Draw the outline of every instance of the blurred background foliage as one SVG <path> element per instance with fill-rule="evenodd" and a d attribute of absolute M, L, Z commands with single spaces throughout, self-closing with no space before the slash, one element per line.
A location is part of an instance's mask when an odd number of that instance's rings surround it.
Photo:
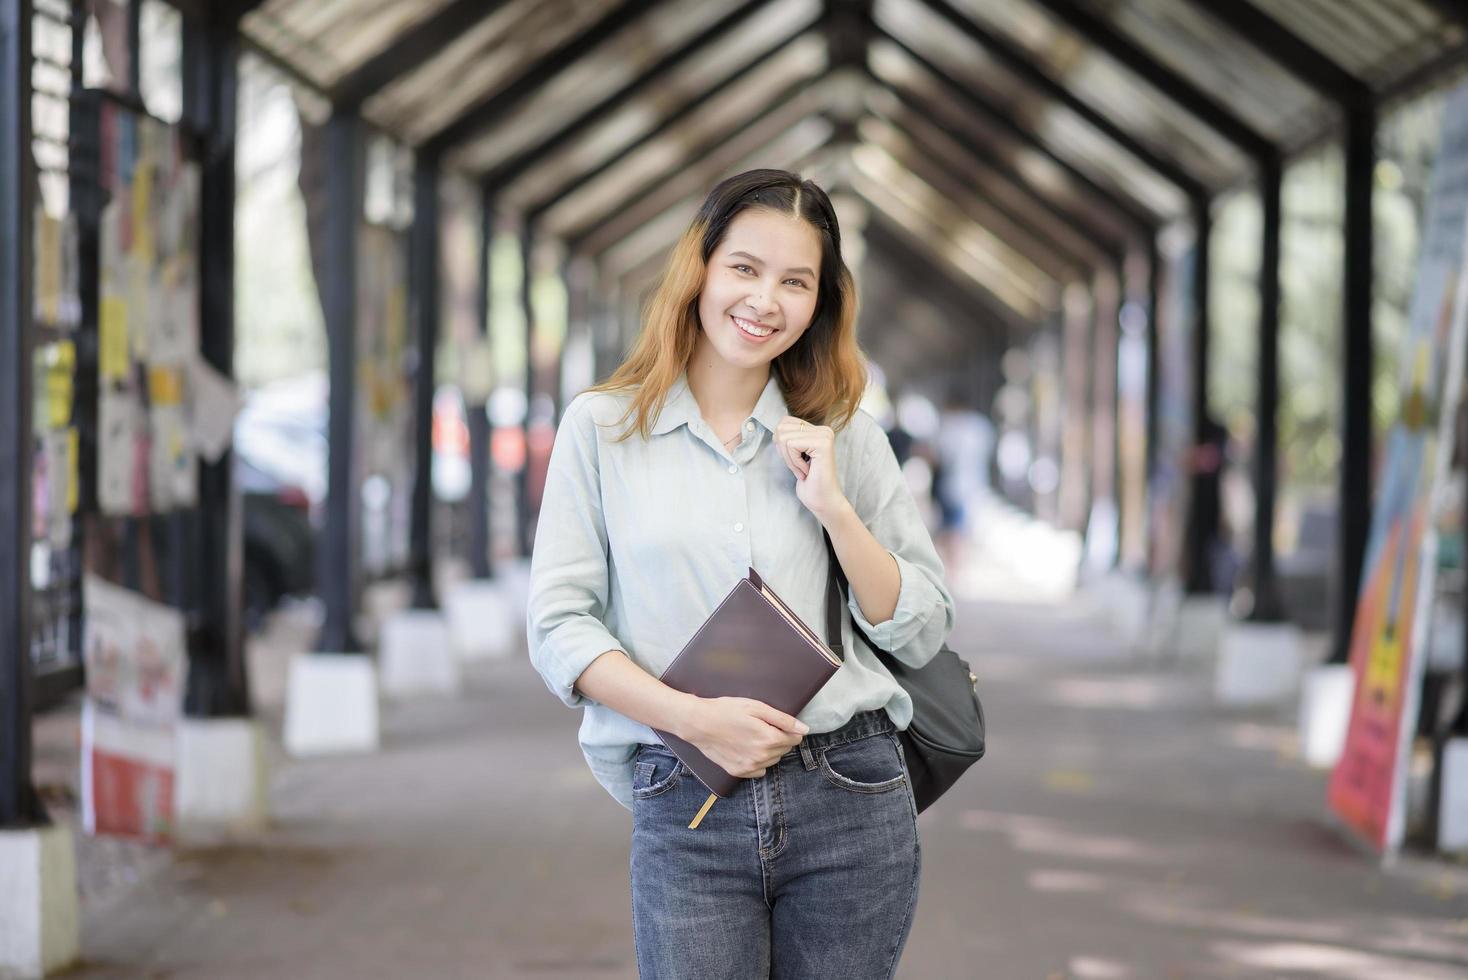
<path fill-rule="evenodd" d="M 1283 190 L 1280 350 L 1279 462 L 1280 504 L 1276 531 L 1282 547 L 1289 547 L 1301 508 L 1328 505 L 1335 494 L 1340 448 L 1344 154 L 1338 144 L 1328 144 L 1294 159 L 1286 166 Z M 1440 136 L 1444 95 L 1433 93 L 1397 107 L 1382 118 L 1378 136 L 1374 220 L 1376 233 L 1373 319 L 1375 352 L 1373 401 L 1376 447 L 1398 412 L 1398 365 L 1415 278 L 1431 171 Z M 1229 531 L 1246 551 L 1253 500 L 1246 499 L 1256 426 L 1257 323 L 1259 314 L 1258 265 L 1262 217 L 1258 192 L 1246 186 L 1215 204 L 1210 299 L 1213 334 L 1210 398 L 1218 417 L 1228 426 L 1232 440 L 1229 484 L 1234 490 Z"/>

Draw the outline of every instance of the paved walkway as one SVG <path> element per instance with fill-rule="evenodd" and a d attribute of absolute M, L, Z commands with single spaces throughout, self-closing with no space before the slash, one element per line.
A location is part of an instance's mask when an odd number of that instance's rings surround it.
<path fill-rule="evenodd" d="M 1289 719 L 1270 713 L 1228 717 L 1208 705 L 1206 676 L 1197 668 L 1153 668 L 1126 656 L 1082 601 L 1040 604 L 964 601 L 954 642 L 980 673 L 991 729 L 990 754 L 942 803 L 922 816 L 924 867 L 917 919 L 898 975 L 904 978 L 1179 978 L 1324 976 L 1426 980 L 1468 976 L 1468 873 L 1446 863 L 1420 860 L 1383 872 L 1342 842 L 1323 813 L 1324 777 L 1299 763 Z M 271 788 L 275 828 L 259 841 L 217 850 L 149 853 L 132 864 L 134 880 L 94 883 L 85 902 L 81 978 L 161 978 L 634 977 L 627 860 L 630 817 L 589 777 L 574 742 L 579 715 L 554 701 L 522 656 L 476 668 L 461 699 L 388 706 L 384 718 L 384 749 L 375 755 L 318 761 L 275 760 Z M 255 652 L 265 716 L 278 736 L 280 669 L 288 643 Z"/>

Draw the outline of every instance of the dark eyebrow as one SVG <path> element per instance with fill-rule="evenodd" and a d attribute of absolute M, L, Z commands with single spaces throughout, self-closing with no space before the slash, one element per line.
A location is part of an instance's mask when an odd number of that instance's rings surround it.
<path fill-rule="evenodd" d="M 749 253 L 741 251 L 730 252 L 730 257 L 743 257 L 752 261 L 758 264 L 763 264 L 762 260 L 755 256 Z M 815 274 L 812 270 L 806 267 L 799 267 L 786 270 L 789 273 L 800 273 L 808 276 L 814 278 Z"/>

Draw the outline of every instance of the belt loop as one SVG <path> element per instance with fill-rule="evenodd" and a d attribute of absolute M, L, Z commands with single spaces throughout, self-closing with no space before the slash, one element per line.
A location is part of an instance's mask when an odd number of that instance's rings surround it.
<path fill-rule="evenodd" d="M 818 765 L 814 752 L 811 748 L 807 740 L 802 740 L 799 746 L 801 757 L 804 765 L 807 771 L 813 771 Z"/>

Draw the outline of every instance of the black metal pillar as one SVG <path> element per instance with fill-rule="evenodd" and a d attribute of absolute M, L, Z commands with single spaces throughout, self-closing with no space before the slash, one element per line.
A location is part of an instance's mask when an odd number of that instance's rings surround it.
<path fill-rule="evenodd" d="M 468 500 L 470 529 L 470 556 L 472 573 L 475 578 L 486 579 L 493 575 L 490 526 L 489 487 L 492 472 L 491 441 L 492 430 L 486 403 L 477 400 L 466 405 L 470 445 L 470 484 Z M 489 325 L 491 286 L 491 261 L 494 232 L 494 201 L 487 192 L 481 196 L 478 326 L 484 340 L 489 340 Z"/>
<path fill-rule="evenodd" d="M 439 312 L 438 293 L 439 261 L 439 159 L 426 150 L 417 155 L 414 177 L 414 220 L 411 236 L 410 273 L 411 305 L 417 325 L 414 383 L 414 430 L 415 470 L 411 506 L 410 570 L 413 586 L 413 608 L 436 609 L 432 567 L 431 521 L 432 509 L 432 419 Z"/>
<path fill-rule="evenodd" d="M 238 82 L 238 22 L 213 6 L 202 9 L 201 18 L 185 18 L 183 51 L 184 83 L 184 116 L 201 136 L 200 243 L 201 355 L 212 368 L 226 377 L 233 376 L 236 101 Z M 227 450 L 216 462 L 200 461 L 196 551 L 187 560 L 187 572 L 198 601 L 191 617 L 185 713 L 195 717 L 243 716 L 251 713 L 239 613 L 242 593 L 239 516 L 232 513 L 232 454 Z M 182 555 L 169 558 L 184 569 Z"/>
<path fill-rule="evenodd" d="M 1088 512 L 1088 488 L 1086 420 L 1088 409 L 1088 331 L 1086 319 L 1090 297 L 1089 288 L 1074 286 L 1066 290 L 1063 300 L 1063 321 L 1060 346 L 1060 436 L 1060 481 L 1057 498 L 1060 526 L 1067 530 L 1084 531 Z"/>
<path fill-rule="evenodd" d="M 321 652 L 353 653 L 361 648 L 352 631 L 355 598 L 358 492 L 353 479 L 355 449 L 356 293 L 358 240 L 363 192 L 363 163 L 360 119 L 353 114 L 337 112 L 326 123 L 327 158 L 333 173 L 329 179 L 326 225 L 325 280 L 321 285 L 328 338 L 329 381 L 328 464 L 327 501 L 317 575 L 324 606 L 324 620 L 318 648 Z"/>
<path fill-rule="evenodd" d="M 1275 580 L 1273 538 L 1277 481 L 1277 421 L 1279 394 L 1278 338 L 1281 293 L 1280 280 L 1283 164 L 1278 156 L 1260 160 L 1260 185 L 1263 222 L 1260 271 L 1260 315 L 1258 337 L 1257 431 L 1254 456 L 1254 485 L 1255 507 L 1253 552 L 1253 606 L 1248 619 L 1257 622 L 1276 622 L 1284 618 Z"/>
<path fill-rule="evenodd" d="M 524 317 L 525 372 L 524 376 L 525 396 L 525 411 L 522 427 L 524 438 L 524 454 L 517 481 L 517 538 L 520 556 L 529 557 L 531 549 L 532 517 L 530 510 L 530 481 L 531 459 L 530 436 L 536 390 L 535 335 L 535 320 L 532 299 L 532 268 L 534 233 L 533 225 L 527 221 L 521 231 L 522 262 L 521 299 Z"/>
<path fill-rule="evenodd" d="M 1211 554 L 1218 527 L 1218 483 L 1216 471 L 1210 471 L 1205 448 L 1217 442 L 1208 397 L 1210 330 L 1209 303 L 1210 245 L 1212 226 L 1210 203 L 1207 199 L 1198 199 L 1193 204 L 1195 235 L 1193 272 L 1192 391 L 1193 434 L 1191 487 L 1183 561 L 1184 590 L 1189 594 L 1205 594 L 1212 591 Z"/>
<path fill-rule="evenodd" d="M 0 551 L 0 828 L 27 826 L 48 821 L 32 785 L 31 698 L 31 594 L 29 565 L 32 486 L 32 364 L 33 360 L 32 245 L 33 162 L 31 148 L 31 38 L 32 6 L 29 0 L 0 0 L 0 396 L 7 400 L 0 419 L 0 539 L 11 543 Z"/>
<path fill-rule="evenodd" d="M 127 68 L 127 91 L 135 98 L 141 98 L 141 87 L 140 83 L 141 71 L 141 14 L 142 0 L 127 0 L 126 12 L 127 44 L 128 57 Z"/>
<path fill-rule="evenodd" d="M 1147 300 L 1146 355 L 1144 407 L 1145 443 L 1144 447 L 1143 530 L 1145 557 L 1143 566 L 1150 573 L 1153 568 L 1152 547 L 1155 537 L 1152 519 L 1152 490 L 1155 480 L 1160 433 L 1159 404 L 1160 339 L 1159 312 L 1162 261 L 1155 234 L 1146 239 L 1147 283 Z"/>
<path fill-rule="evenodd" d="M 595 270 L 593 293 L 595 300 L 597 321 L 594 335 L 596 339 L 594 373 L 598 383 L 607 379 L 620 364 L 622 354 L 617 282 L 607 279 L 598 265 Z"/>
<path fill-rule="evenodd" d="M 1371 515 L 1372 383 L 1373 359 L 1371 314 L 1374 240 L 1372 212 L 1375 157 L 1376 109 L 1368 100 L 1346 107 L 1344 314 L 1342 443 L 1334 632 L 1331 662 L 1346 663 L 1349 657 L 1351 634 Z"/>
<path fill-rule="evenodd" d="M 1119 500 L 1117 475 L 1118 395 L 1117 373 L 1119 344 L 1118 308 L 1120 292 L 1124 283 L 1123 260 L 1118 258 L 1109 272 L 1101 272 L 1094 278 L 1091 336 L 1091 391 L 1089 424 L 1091 435 L 1091 494 L 1087 528 L 1110 531 L 1113 536 L 1113 547 L 1119 548 L 1120 538 Z M 1098 515 L 1105 521 L 1107 507 L 1111 508 L 1108 526 L 1095 523 Z M 1109 567 L 1114 553 L 1104 563 Z"/>
<path fill-rule="evenodd" d="M 574 338 L 579 343 L 584 339 L 589 353 L 591 340 L 590 308 L 586 274 L 580 263 L 567 256 L 560 265 L 560 274 L 567 293 L 567 307 L 566 328 L 557 361 L 555 421 L 558 425 L 565 409 L 567 381 L 566 374 L 566 355 Z"/>
<path fill-rule="evenodd" d="M 1468 698 L 1464 698 L 1457 713 L 1442 734 L 1441 743 L 1452 737 L 1468 737 Z M 1468 426 L 1455 426 L 1456 450 L 1460 460 L 1468 461 Z M 1468 650 L 1468 587 L 1461 598 L 1463 618 L 1463 625 L 1459 643 L 1463 643 L 1463 649 Z M 1460 660 L 1459 669 L 1460 683 L 1466 685 L 1459 690 L 1468 689 L 1468 657 Z M 1468 520 L 1465 520 L 1460 531 L 1462 554 L 1468 555 Z M 1439 780 L 1442 772 L 1441 744 L 1436 754 L 1434 768 L 1435 780 Z M 1434 791 L 1434 801 L 1437 797 L 1440 787 Z"/>

